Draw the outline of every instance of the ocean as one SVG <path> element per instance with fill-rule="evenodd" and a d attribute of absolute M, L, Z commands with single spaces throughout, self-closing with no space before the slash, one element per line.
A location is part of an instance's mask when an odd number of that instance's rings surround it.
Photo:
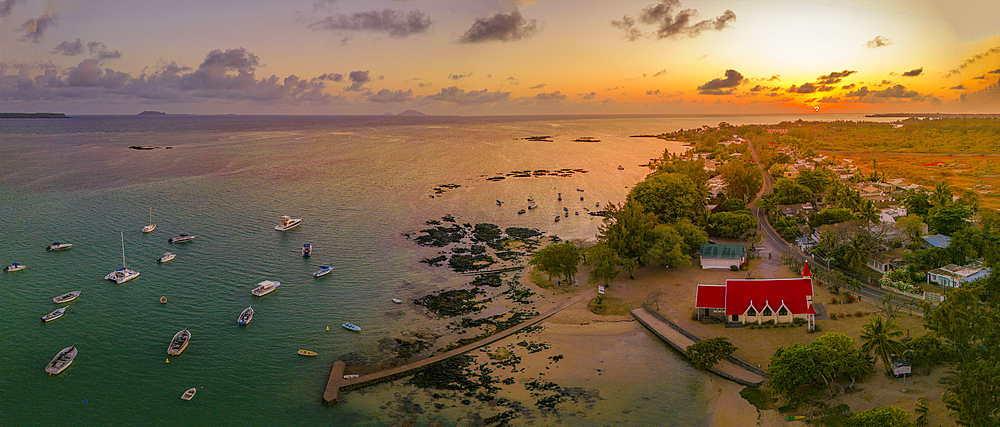
<path fill-rule="evenodd" d="M 452 214 L 459 223 L 492 223 L 505 227 L 530 227 L 564 239 L 594 239 L 601 221 L 585 213 L 609 202 L 621 202 L 630 188 L 650 171 L 641 166 L 666 151 L 682 152 L 681 143 L 632 136 L 717 124 L 770 123 L 821 116 L 793 116 L 480 117 L 146 116 L 82 116 L 65 119 L 0 120 L 0 264 L 25 263 L 27 270 L 0 274 L 0 425 L 39 425 L 71 421 L 83 425 L 397 425 L 413 418 L 438 420 L 444 425 L 469 425 L 471 411 L 486 418 L 502 410 L 485 405 L 455 406 L 435 413 L 431 393 L 408 386 L 405 379 L 347 394 L 337 406 L 326 408 L 319 402 L 332 363 L 346 356 L 375 365 L 388 358 L 378 341 L 413 331 L 441 332 L 452 319 L 437 319 L 409 301 L 438 290 L 462 287 L 470 278 L 419 262 L 441 250 L 417 246 L 407 235 L 428 227 L 425 221 Z M 648 397 L 627 416 L 615 410 L 622 400 L 609 397 L 597 405 L 546 416 L 544 423 L 640 425 L 665 417 L 693 425 L 706 425 L 706 402 L 691 398 L 706 378 L 664 347 L 648 373 L 657 377 L 624 387 L 609 378 L 604 395 L 638 393 Z M 42 370 L 59 350 L 75 343 L 80 351 L 72 366 L 55 377 Z M 62 318 L 43 324 L 38 318 L 57 307 L 50 298 L 72 290 L 83 291 Z M 165 350 L 173 334 L 187 327 L 192 333 L 191 345 L 181 356 L 168 358 Z M 127 265 L 142 275 L 119 286 L 103 277 L 122 265 L 122 234 Z M 567 175 L 487 180 L 513 171 L 583 169 Z M 261 299 L 249 292 L 261 280 L 280 280 L 281 288 Z M 273 229 L 282 214 L 304 219 L 301 226 L 284 234 Z M 424 403 L 418 416 L 399 408 L 400 395 Z M 235 318 L 250 304 L 257 313 L 250 326 L 238 327 Z M 198 236 L 194 242 L 172 245 L 166 240 L 182 233 Z M 71 250 L 47 252 L 44 247 L 56 241 L 74 244 Z M 338 268 L 319 280 L 310 275 L 321 264 Z M 174 261 L 160 265 L 155 260 L 168 251 L 178 254 Z M 341 329 L 344 321 L 363 326 L 360 335 Z M 191 386 L 200 390 L 191 402 L 178 399 Z M 298 256 L 303 243 L 315 246 L 311 258 Z M 540 208 L 517 215 L 531 197 Z M 317 351 L 315 359 L 296 355 L 299 348 Z M 855 115 L 823 116 L 825 120 L 861 118 Z M 577 213 L 554 223 L 564 208 Z M 143 234 L 151 215 L 156 231 Z M 551 142 L 523 138 L 550 135 Z M 153 146 L 153 150 L 132 150 L 128 146 Z M 572 141 L 587 136 L 601 142 Z"/>

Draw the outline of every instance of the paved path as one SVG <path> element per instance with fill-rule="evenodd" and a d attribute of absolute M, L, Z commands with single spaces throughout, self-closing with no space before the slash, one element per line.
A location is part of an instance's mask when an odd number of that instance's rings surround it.
<path fill-rule="evenodd" d="M 533 325 L 582 300 L 585 296 L 578 296 L 552 309 L 518 325 L 470 344 L 432 357 L 372 374 L 360 376 L 356 378 L 344 379 L 343 377 L 346 366 L 341 360 L 334 363 L 323 397 L 323 404 L 330 405 L 336 403 L 339 398 L 340 393 L 380 383 L 394 380 L 409 375 L 455 356 L 460 355 L 510 336 L 529 326 Z"/>
<path fill-rule="evenodd" d="M 632 316 L 648 329 L 658 336 L 676 350 L 683 354 L 688 346 L 692 345 L 695 341 L 662 321 L 643 307 L 637 307 L 632 310 Z M 723 358 L 710 371 L 719 376 L 743 385 L 758 385 L 764 382 L 766 378 Z"/>

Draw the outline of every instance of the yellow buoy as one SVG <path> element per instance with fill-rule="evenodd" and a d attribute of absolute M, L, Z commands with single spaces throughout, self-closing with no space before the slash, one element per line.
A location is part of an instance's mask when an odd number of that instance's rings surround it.
<path fill-rule="evenodd" d="M 166 358 L 165 363 L 169 363 L 169 359 L 167 359 Z"/>
<path fill-rule="evenodd" d="M 327 325 L 326 330 L 327 331 L 329 331 L 329 327 Z"/>

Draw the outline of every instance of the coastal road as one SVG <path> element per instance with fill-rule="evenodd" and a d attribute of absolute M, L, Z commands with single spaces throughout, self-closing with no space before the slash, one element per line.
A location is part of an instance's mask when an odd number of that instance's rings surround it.
<path fill-rule="evenodd" d="M 755 147 L 752 142 L 748 141 L 753 159 L 762 172 L 762 187 L 755 198 L 749 205 L 752 212 L 759 222 L 759 230 L 762 234 L 767 245 L 782 254 L 794 257 L 804 261 L 812 261 L 809 268 L 827 271 L 832 270 L 838 270 L 849 276 L 858 280 L 862 285 L 856 293 L 862 298 L 874 303 L 881 301 L 888 292 L 884 290 L 867 286 L 866 278 L 857 276 L 849 271 L 840 270 L 835 267 L 830 266 L 812 256 L 806 254 L 793 245 L 784 241 L 771 226 L 763 209 L 755 203 L 763 196 L 771 192 L 773 188 L 773 179 L 763 167 Z M 912 313 L 922 313 L 922 307 L 904 303 L 902 307 Z"/>

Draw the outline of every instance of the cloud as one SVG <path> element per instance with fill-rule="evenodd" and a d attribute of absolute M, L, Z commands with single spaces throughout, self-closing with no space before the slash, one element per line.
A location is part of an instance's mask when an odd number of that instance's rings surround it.
<path fill-rule="evenodd" d="M 44 14 L 42 17 L 35 19 L 30 19 L 25 22 L 16 30 L 24 33 L 20 40 L 23 41 L 39 42 L 47 28 L 55 24 L 55 15 Z"/>
<path fill-rule="evenodd" d="M 499 13 L 489 18 L 477 18 L 470 29 L 465 32 L 459 39 L 459 43 L 480 43 L 498 41 L 502 42 L 515 41 L 531 37 L 539 32 L 537 21 L 533 19 L 525 19 L 517 9 L 508 14 Z"/>
<path fill-rule="evenodd" d="M 682 36 L 695 37 L 708 30 L 720 31 L 728 27 L 730 22 L 736 21 L 736 14 L 731 10 L 727 10 L 721 15 L 713 19 L 693 22 L 697 15 L 697 11 L 693 9 L 680 10 L 674 16 L 674 10 L 682 5 L 679 0 L 660 0 L 659 3 L 648 6 L 639 12 L 638 18 L 633 18 L 625 14 L 621 20 L 612 20 L 610 25 L 625 31 L 624 38 L 631 42 L 644 37 L 660 40 L 666 38 L 674 38 Z M 646 33 L 639 28 L 637 24 L 655 27 L 650 32 Z"/>
<path fill-rule="evenodd" d="M 870 48 L 875 48 L 887 46 L 892 44 L 892 41 L 880 35 L 865 43 L 865 47 L 866 46 Z"/>
<path fill-rule="evenodd" d="M 735 70 L 730 69 L 725 71 L 725 78 L 717 78 L 697 87 L 699 94 L 714 95 L 725 95 L 732 94 L 737 86 L 745 82 L 745 78 L 740 73 Z"/>
<path fill-rule="evenodd" d="M 660 71 L 659 71 L 652 75 L 652 77 L 657 77 L 663 75 L 667 73 L 667 71 L 668 70 L 664 69 Z"/>
<path fill-rule="evenodd" d="M 761 91 L 766 89 L 766 87 L 759 85 L 757 85 L 750 89 L 750 92 L 756 92 Z"/>
<path fill-rule="evenodd" d="M 846 90 L 852 89 L 857 86 L 853 83 L 850 83 L 852 84 L 842 86 L 841 89 Z"/>
<path fill-rule="evenodd" d="M 985 74 L 971 78 L 973 79 L 984 80 L 986 79 L 986 75 Z"/>
<path fill-rule="evenodd" d="M 555 91 L 551 93 L 541 93 L 537 94 L 532 98 L 538 101 L 562 101 L 568 98 L 563 94 L 559 91 Z"/>
<path fill-rule="evenodd" d="M 405 38 L 411 35 L 428 32 L 432 24 L 429 16 L 418 10 L 411 11 L 405 14 L 401 11 L 387 8 L 380 11 L 376 10 L 365 12 L 358 12 L 348 16 L 343 14 L 329 16 L 317 22 L 309 24 L 308 28 L 315 30 L 344 31 L 364 31 L 376 33 L 386 33 L 393 38 Z"/>
<path fill-rule="evenodd" d="M 828 84 L 835 84 L 841 82 L 843 78 L 847 77 L 858 72 L 854 70 L 844 70 L 839 72 L 831 72 L 830 74 L 824 75 L 817 77 L 816 83 L 825 85 Z"/>
<path fill-rule="evenodd" d="M 121 57 L 121 53 L 117 50 L 110 51 L 105 44 L 98 42 L 90 42 L 87 44 L 89 52 L 98 60 L 102 62 L 107 59 L 117 59 Z"/>
<path fill-rule="evenodd" d="M 951 87 L 948 89 L 957 90 L 964 90 L 966 89 L 963 84 L 959 84 L 959 85 Z"/>
<path fill-rule="evenodd" d="M 818 102 L 825 103 L 838 103 L 840 99 L 839 97 L 824 97 L 820 99 L 819 98 Z"/>
<path fill-rule="evenodd" d="M 654 90 L 650 90 L 646 91 L 646 95 L 654 96 L 662 94 L 660 93 L 662 92 L 658 89 Z"/>
<path fill-rule="evenodd" d="M 987 72 L 987 74 L 1000 74 L 1000 68 L 993 70 Z"/>
<path fill-rule="evenodd" d="M 966 68 L 972 65 L 978 61 L 987 57 L 991 55 L 1000 53 L 1000 46 L 996 46 L 985 51 L 981 53 L 974 55 L 966 60 L 955 69 L 951 70 L 947 73 L 945 77 L 950 77 L 953 75 L 960 74 L 961 70 Z"/>
<path fill-rule="evenodd" d="M 793 85 L 786 91 L 789 93 L 800 93 L 804 94 L 813 93 L 817 91 L 817 86 L 811 83 L 806 83 L 800 86 Z"/>
<path fill-rule="evenodd" d="M 460 105 L 468 105 L 492 103 L 508 100 L 510 97 L 510 92 L 490 92 L 486 90 L 472 91 L 466 91 L 453 86 L 441 89 L 439 93 L 425 97 L 428 99 L 454 103 Z"/>
<path fill-rule="evenodd" d="M 381 89 L 376 93 L 368 97 L 367 100 L 371 102 L 384 103 L 397 103 L 409 101 L 413 99 L 412 94 L 413 94 L 412 90 L 403 91 L 401 90 L 394 90 Z"/>
<path fill-rule="evenodd" d="M 345 89 L 348 91 L 360 91 L 364 90 L 364 85 L 371 81 L 370 74 L 368 70 L 363 71 L 351 71 L 348 76 L 349 80 L 352 85 Z"/>
<path fill-rule="evenodd" d="M 596 92 L 590 92 L 592 93 L 582 94 L 581 99 L 586 100 L 590 100 L 595 98 L 596 96 Z"/>
<path fill-rule="evenodd" d="M 316 78 L 319 80 L 329 80 L 335 82 L 341 82 L 343 81 L 345 76 L 342 74 L 335 73 L 331 73 L 327 74 L 325 73 Z"/>
<path fill-rule="evenodd" d="M 904 99 L 916 101 L 929 101 L 934 102 L 939 100 L 933 96 L 927 95 L 908 89 L 902 85 L 898 84 L 882 90 L 869 90 L 866 85 L 857 90 L 848 92 L 845 97 L 850 98 L 854 98 L 855 101 L 873 103 L 884 102 L 892 100 L 900 100 Z"/>
<path fill-rule="evenodd" d="M 50 53 L 55 54 L 61 54 L 65 56 L 75 56 L 83 53 L 83 45 L 81 39 L 77 38 L 75 42 L 67 41 L 62 42 L 50 51 Z"/>
<path fill-rule="evenodd" d="M 991 110 L 995 111 L 1000 108 L 1000 77 L 996 82 L 978 91 L 961 95 L 960 100 L 965 104 L 971 105 L 983 110 Z"/>
<path fill-rule="evenodd" d="M 537 85 L 529 87 L 528 89 L 540 89 L 545 87 L 547 85 L 544 83 L 542 83 Z"/>
<path fill-rule="evenodd" d="M 470 72 L 469 73 L 463 74 L 450 74 L 449 73 L 448 78 L 452 80 L 458 80 L 470 76 L 474 73 Z"/>
<path fill-rule="evenodd" d="M 8 16 L 12 12 L 13 6 L 22 0 L 4 0 L 0 2 L 0 17 L 4 17 Z"/>
<path fill-rule="evenodd" d="M 914 77 L 920 75 L 923 71 L 922 66 L 921 68 L 915 69 L 908 71 L 902 73 L 902 76 L 907 77 Z"/>

